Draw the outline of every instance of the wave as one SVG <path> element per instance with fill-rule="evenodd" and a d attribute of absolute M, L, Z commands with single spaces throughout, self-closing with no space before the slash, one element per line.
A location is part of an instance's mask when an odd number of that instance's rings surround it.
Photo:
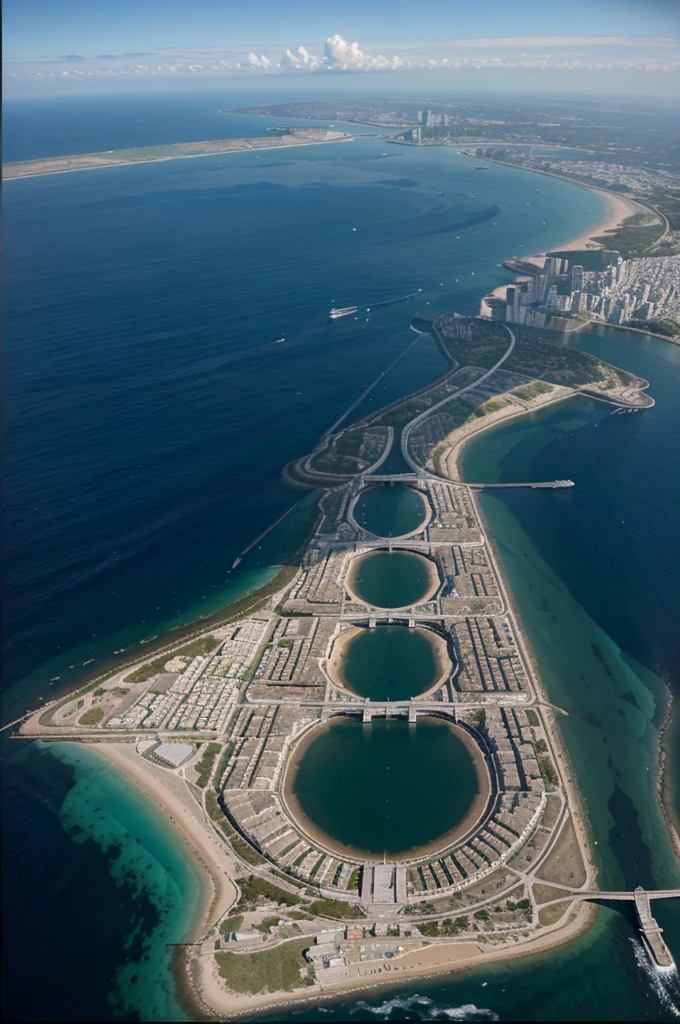
<path fill-rule="evenodd" d="M 675 1018 L 680 1018 L 680 978 L 676 965 L 669 968 L 661 968 L 653 966 L 640 941 L 631 938 L 634 953 L 634 957 L 638 967 L 646 977 L 652 990 L 664 1008 Z"/>
<path fill-rule="evenodd" d="M 389 1020 L 392 1014 L 399 1014 L 393 1019 L 410 1019 L 420 1021 L 500 1021 L 499 1016 L 488 1008 L 480 1008 L 471 1003 L 455 1007 L 446 1006 L 428 997 L 416 994 L 411 996 L 404 996 L 387 999 L 379 1004 L 370 1004 L 364 1001 L 358 1002 L 351 1012 L 359 1011 L 372 1014 L 378 1019 Z M 406 1012 L 409 1017 L 403 1017 Z"/>

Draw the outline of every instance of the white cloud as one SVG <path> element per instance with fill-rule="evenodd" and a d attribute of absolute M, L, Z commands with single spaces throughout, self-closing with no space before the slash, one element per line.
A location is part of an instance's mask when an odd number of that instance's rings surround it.
<path fill-rule="evenodd" d="M 274 66 L 270 60 L 266 56 L 262 54 L 258 56 L 252 51 L 248 56 L 248 63 L 251 68 L 265 71 L 269 70 Z"/>
<path fill-rule="evenodd" d="M 386 58 L 381 54 L 373 57 L 363 52 L 357 42 L 348 42 L 338 34 L 327 37 L 324 48 L 326 68 L 330 70 L 357 70 L 361 71 L 390 70 L 396 70 L 403 66 L 403 61 L 396 55 L 390 59 Z"/>
<path fill-rule="evenodd" d="M 305 47 L 301 45 L 294 52 L 289 49 L 286 50 L 280 62 L 281 67 L 286 68 L 310 70 L 315 70 L 321 66 L 323 60 L 310 54 Z"/>
<path fill-rule="evenodd" d="M 270 49 L 264 52 L 223 45 L 206 48 L 164 48 L 148 54 L 99 55 L 89 59 L 67 55 L 68 71 L 64 74 L 64 56 L 25 59 L 9 58 L 5 65 L 6 74 L 10 66 L 31 76 L 77 78 L 81 73 L 90 77 L 135 76 L 204 76 L 250 74 L 347 74 L 403 71 L 500 72 L 563 72 L 576 76 L 580 73 L 633 73 L 640 74 L 677 73 L 680 68 L 680 51 L 675 40 L 643 39 L 635 40 L 624 37 L 521 37 L 501 39 L 452 40 L 428 43 L 405 44 L 397 55 L 369 54 L 359 44 L 334 33 L 326 39 L 323 53 L 301 45 L 285 49 L 283 53 Z M 151 57 L 150 65 L 134 63 L 129 58 Z"/>

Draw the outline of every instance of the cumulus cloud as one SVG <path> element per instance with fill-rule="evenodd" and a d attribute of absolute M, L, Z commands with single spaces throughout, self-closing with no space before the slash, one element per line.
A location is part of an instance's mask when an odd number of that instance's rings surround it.
<path fill-rule="evenodd" d="M 386 58 L 381 54 L 374 57 L 363 52 L 357 42 L 349 42 L 338 34 L 326 38 L 324 49 L 326 67 L 331 70 L 357 70 L 361 71 L 374 70 L 395 70 L 403 66 L 403 61 L 396 55 L 390 59 Z"/>
<path fill-rule="evenodd" d="M 163 48 L 150 53 L 101 54 L 91 58 L 73 54 L 29 59 L 6 57 L 5 68 L 21 66 L 34 76 L 31 64 L 43 65 L 39 77 L 122 76 L 203 76 L 246 74 L 332 74 L 387 73 L 396 71 L 505 72 L 560 72 L 577 74 L 581 72 L 620 73 L 677 73 L 680 68 L 680 55 L 675 40 L 634 40 L 617 37 L 518 37 L 511 39 L 461 40 L 410 44 L 400 48 L 400 54 L 367 53 L 359 43 L 335 34 L 326 38 L 323 50 L 315 52 L 302 45 L 285 49 L 283 53 L 271 49 L 261 52 L 223 45 L 199 48 Z M 139 63 L 135 58 L 150 58 L 148 63 Z"/>
<path fill-rule="evenodd" d="M 323 60 L 310 54 L 302 44 L 294 51 L 287 49 L 282 58 L 280 64 L 282 68 L 288 68 L 306 70 L 315 70 L 321 66 Z"/>
<path fill-rule="evenodd" d="M 265 55 L 261 54 L 259 56 L 252 51 L 248 56 L 248 65 L 254 69 L 266 71 L 275 66 Z"/>

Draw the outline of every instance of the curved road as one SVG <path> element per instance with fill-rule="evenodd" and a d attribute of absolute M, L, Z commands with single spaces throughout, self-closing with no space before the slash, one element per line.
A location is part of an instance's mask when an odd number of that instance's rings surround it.
<path fill-rule="evenodd" d="M 423 468 L 418 465 L 410 456 L 408 452 L 408 440 L 411 430 L 426 418 L 447 403 L 476 388 L 493 374 L 505 361 L 514 349 L 516 339 L 514 334 L 504 322 L 502 325 L 508 333 L 511 339 L 508 348 L 499 360 L 479 378 L 471 383 L 447 396 L 430 408 L 425 410 L 403 427 L 401 438 L 401 448 L 402 454 L 407 463 L 417 472 L 423 472 Z M 428 474 L 438 479 L 442 479 L 434 474 Z"/>

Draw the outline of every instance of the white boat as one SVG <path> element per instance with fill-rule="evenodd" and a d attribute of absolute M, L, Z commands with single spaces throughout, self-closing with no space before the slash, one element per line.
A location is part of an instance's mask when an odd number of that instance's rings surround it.
<path fill-rule="evenodd" d="M 334 307 L 330 309 L 329 316 L 330 319 L 335 319 L 356 313 L 358 308 L 356 305 L 354 306 L 339 308 Z"/>

